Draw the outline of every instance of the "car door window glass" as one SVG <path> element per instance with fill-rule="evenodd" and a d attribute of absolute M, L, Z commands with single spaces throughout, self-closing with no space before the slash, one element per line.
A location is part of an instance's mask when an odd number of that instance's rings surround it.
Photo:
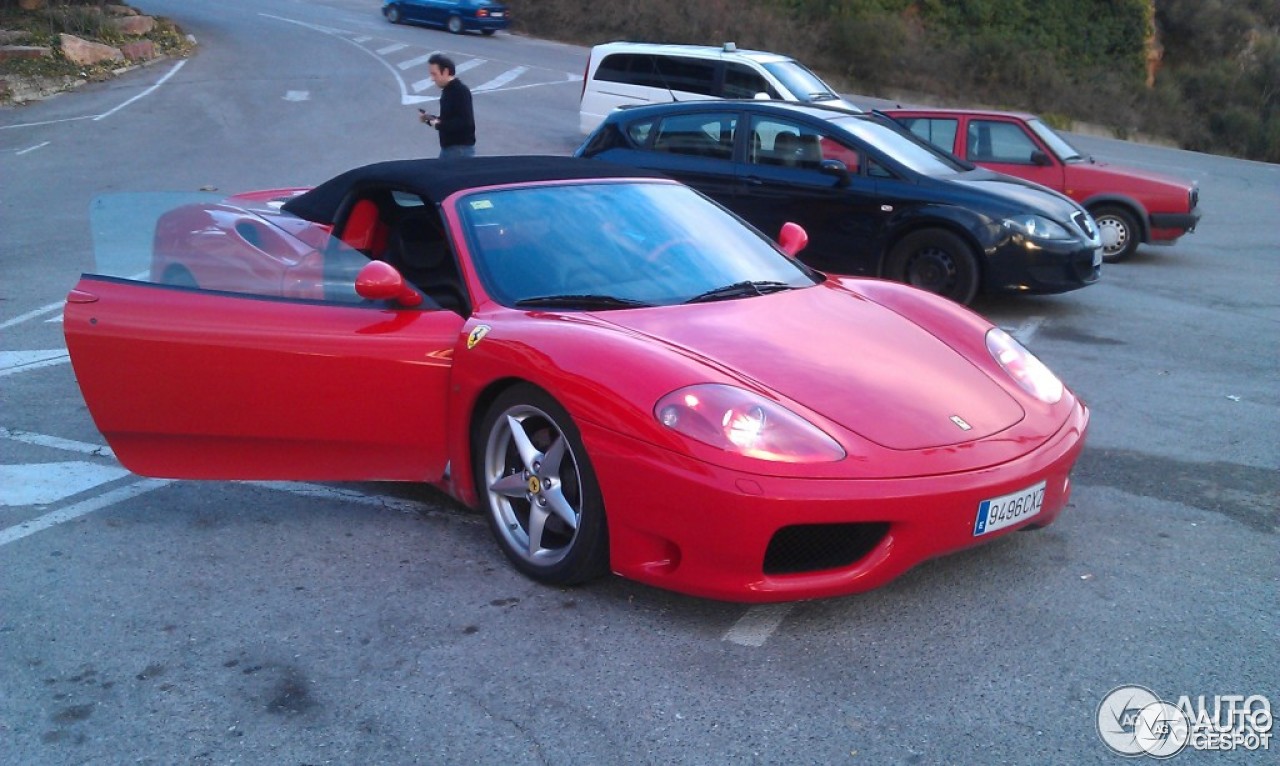
<path fill-rule="evenodd" d="M 639 122 L 633 123 L 626 126 L 626 133 L 629 139 L 637 146 L 643 146 L 647 144 L 650 135 L 655 121 L 653 120 L 645 120 Z"/>
<path fill-rule="evenodd" d="M 839 143 L 806 125 L 768 117 L 753 117 L 749 161 L 753 164 L 812 169 L 818 169 L 828 150 L 827 146 L 840 147 Z M 853 169 L 857 167 L 855 152 L 854 164 Z"/>
<path fill-rule="evenodd" d="M 677 115 L 663 119 L 654 138 L 653 151 L 727 160 L 732 158 L 737 116 L 733 113 L 699 113 Z"/>
<path fill-rule="evenodd" d="M 971 120 L 967 132 L 967 159 L 977 162 L 992 162 L 1026 164 L 1031 164 L 1031 154 L 1039 148 L 1020 126 L 1008 122 L 985 120 Z"/>
<path fill-rule="evenodd" d="M 772 98 L 777 98 L 777 93 L 762 75 L 745 65 L 734 63 L 726 64 L 722 96 L 726 98 L 752 99 L 763 93 L 768 95 Z"/>
<path fill-rule="evenodd" d="M 706 60 L 675 56 L 659 56 L 654 58 L 658 82 L 646 83 L 653 86 L 665 88 L 670 90 L 709 96 L 713 95 L 716 61 Z"/>
<path fill-rule="evenodd" d="M 923 139 L 949 152 L 955 151 L 955 140 L 958 128 L 958 120 L 953 118 L 903 118 L 899 121 L 914 134 Z"/>

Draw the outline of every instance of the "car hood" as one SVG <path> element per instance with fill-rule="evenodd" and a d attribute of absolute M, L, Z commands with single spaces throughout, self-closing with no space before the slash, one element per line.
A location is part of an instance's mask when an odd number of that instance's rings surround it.
<path fill-rule="evenodd" d="M 979 169 L 967 172 L 948 179 L 970 190 L 999 198 L 1010 204 L 1018 206 L 1030 212 L 1046 215 L 1058 221 L 1069 221 L 1074 213 L 1082 209 L 1069 198 L 1036 183 L 991 171 Z"/>
<path fill-rule="evenodd" d="M 1195 185 L 1191 182 L 1178 179 L 1158 173 L 1122 165 L 1117 165 L 1089 159 L 1083 161 L 1066 163 L 1065 168 L 1069 176 L 1087 177 L 1093 183 L 1120 191 L 1129 190 L 1136 182 L 1145 188 L 1163 187 L 1185 193 Z"/>
<path fill-rule="evenodd" d="M 894 312 L 831 283 L 752 298 L 690 305 L 661 310 L 612 312 L 598 315 L 619 326 L 680 349 L 744 383 L 768 389 L 883 447 L 899 450 L 914 450 L 954 445 L 983 438 L 1009 428 L 1025 418 L 1024 410 L 1006 389 L 940 339 Z M 952 420 L 959 417 L 970 430 Z"/>

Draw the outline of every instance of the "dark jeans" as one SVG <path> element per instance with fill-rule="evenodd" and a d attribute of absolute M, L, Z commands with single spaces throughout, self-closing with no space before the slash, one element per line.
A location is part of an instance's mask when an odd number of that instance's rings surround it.
<path fill-rule="evenodd" d="M 466 145 L 455 145 L 457 146 L 441 147 L 439 158 L 450 158 L 475 157 L 475 147 Z"/>

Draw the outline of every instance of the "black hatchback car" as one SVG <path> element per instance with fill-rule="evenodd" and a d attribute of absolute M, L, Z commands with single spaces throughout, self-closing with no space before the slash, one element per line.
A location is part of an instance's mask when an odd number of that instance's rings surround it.
<path fill-rule="evenodd" d="M 888 277 L 968 303 L 981 290 L 1055 294 L 1083 287 L 1099 279 L 1102 249 L 1096 224 L 1084 209 L 1066 197 L 1041 186 L 973 166 L 924 142 L 882 115 L 853 113 L 814 106 L 768 101 L 698 101 L 615 109 L 575 154 L 660 171 L 703 192 L 761 230 L 776 235 L 785 221 L 799 223 L 809 233 L 809 245 L 800 257 L 811 266 L 830 273 Z"/>

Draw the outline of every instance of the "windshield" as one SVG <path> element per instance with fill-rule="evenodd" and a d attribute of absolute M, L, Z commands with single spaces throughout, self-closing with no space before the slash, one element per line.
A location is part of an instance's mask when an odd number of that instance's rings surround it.
<path fill-rule="evenodd" d="M 832 89 L 815 74 L 800 63 L 793 61 L 781 61 L 763 64 L 764 68 L 781 82 L 784 86 L 797 100 L 816 102 L 835 100 L 840 97 Z"/>
<path fill-rule="evenodd" d="M 940 176 L 956 174 L 968 169 L 929 143 L 920 139 L 902 128 L 896 128 L 873 120 L 850 118 L 840 118 L 831 121 L 867 145 L 875 148 L 909 169 L 928 176 Z"/>
<path fill-rule="evenodd" d="M 1064 162 L 1082 160 L 1083 156 L 1067 141 L 1048 126 L 1037 119 L 1032 119 L 1027 122 L 1030 127 L 1053 152 Z"/>
<path fill-rule="evenodd" d="M 478 192 L 462 197 L 457 206 L 477 271 L 489 294 L 506 306 L 577 306 L 581 308 L 615 308 L 683 303 L 723 287 L 740 283 L 781 283 L 784 287 L 806 287 L 822 278 L 778 251 L 771 243 L 729 213 L 685 186 L 659 182 L 603 182 Z"/>

